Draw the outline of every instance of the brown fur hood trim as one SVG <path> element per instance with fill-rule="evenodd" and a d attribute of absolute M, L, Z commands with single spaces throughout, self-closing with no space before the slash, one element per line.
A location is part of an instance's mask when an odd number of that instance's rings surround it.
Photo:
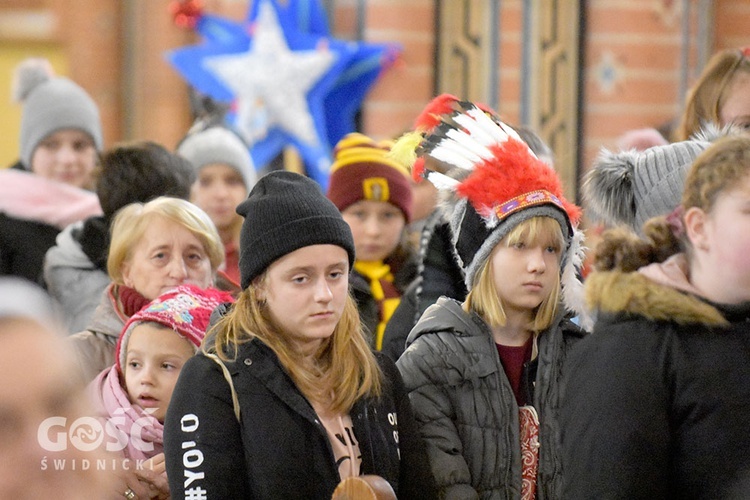
<path fill-rule="evenodd" d="M 589 308 L 594 311 L 610 313 L 629 313 L 639 315 L 654 321 L 671 321 L 681 324 L 699 323 L 711 326 L 725 326 L 729 323 L 717 309 L 695 297 L 666 286 L 655 283 L 638 272 L 624 273 L 620 271 L 610 271 L 606 272 L 595 272 L 588 276 L 585 283 L 586 301 Z"/>

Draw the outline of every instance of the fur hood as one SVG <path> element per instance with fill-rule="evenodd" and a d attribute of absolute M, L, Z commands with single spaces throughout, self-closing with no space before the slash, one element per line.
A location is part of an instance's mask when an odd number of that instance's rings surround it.
<path fill-rule="evenodd" d="M 639 272 L 624 273 L 620 271 L 594 272 L 586 280 L 585 286 L 587 307 L 598 313 L 627 313 L 641 316 L 652 321 L 670 321 L 680 324 L 700 323 L 711 326 L 724 326 L 729 324 L 720 311 L 713 306 L 692 295 L 681 292 L 673 288 L 656 283 Z"/>

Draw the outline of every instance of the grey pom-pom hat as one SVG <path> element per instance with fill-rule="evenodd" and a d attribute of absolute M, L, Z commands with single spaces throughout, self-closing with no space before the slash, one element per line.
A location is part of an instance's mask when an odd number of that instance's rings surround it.
<path fill-rule="evenodd" d="M 92 139 L 98 152 L 103 148 L 102 129 L 98 107 L 88 93 L 81 87 L 67 78 L 54 76 L 47 61 L 43 59 L 29 59 L 21 63 L 16 69 L 14 77 L 15 81 L 14 98 L 23 103 L 19 143 L 21 161 L 26 169 L 31 170 L 31 160 L 34 152 L 41 141 L 54 132 L 64 129 L 78 129 L 88 134 Z"/>
<path fill-rule="evenodd" d="M 257 174 L 248 147 L 236 133 L 223 126 L 214 126 L 189 133 L 177 147 L 177 153 L 189 160 L 197 172 L 207 165 L 216 164 L 224 164 L 236 170 L 242 177 L 248 190 L 252 189 L 257 180 Z"/>
<path fill-rule="evenodd" d="M 720 129 L 710 125 L 688 140 L 651 148 L 641 151 L 632 150 L 615 152 L 602 149 L 592 168 L 587 172 L 582 185 L 584 203 L 590 218 L 611 226 L 626 225 L 636 233 L 640 233 L 644 223 L 651 218 L 668 214 L 680 204 L 686 175 L 694 160 L 717 138 L 734 132 L 729 128 Z"/>

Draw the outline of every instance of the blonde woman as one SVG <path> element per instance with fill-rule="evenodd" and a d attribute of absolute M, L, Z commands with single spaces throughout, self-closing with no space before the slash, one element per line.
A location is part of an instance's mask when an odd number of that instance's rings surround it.
<path fill-rule="evenodd" d="M 172 494 L 179 498 L 200 490 L 210 498 L 243 498 L 266 499 L 301 498 L 328 500 L 341 479 L 362 475 L 380 475 L 401 498 L 435 498 L 422 444 L 418 436 L 406 392 L 393 363 L 371 351 L 361 328 L 357 308 L 349 294 L 348 278 L 354 259 L 354 244 L 349 226 L 312 180 L 295 173 L 280 171 L 263 176 L 237 210 L 245 217 L 240 242 L 241 293 L 236 303 L 208 333 L 203 354 L 190 359 L 181 372 L 165 421 L 165 455 Z"/>
<path fill-rule="evenodd" d="M 114 364 L 115 347 L 121 330 L 129 318 L 152 300 L 169 290 L 186 283 L 205 288 L 214 285 L 218 269 L 224 259 L 224 250 L 216 228 L 206 213 L 188 201 L 176 198 L 160 197 L 146 203 L 133 203 L 120 210 L 114 218 L 107 267 L 112 282 L 104 291 L 87 329 L 69 337 L 77 357 L 81 375 L 87 384 L 106 368 Z"/>

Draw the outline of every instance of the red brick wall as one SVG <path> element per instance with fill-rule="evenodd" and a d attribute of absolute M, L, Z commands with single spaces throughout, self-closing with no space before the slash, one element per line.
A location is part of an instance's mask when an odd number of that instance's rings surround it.
<path fill-rule="evenodd" d="M 584 108 L 583 125 L 585 133 L 583 165 L 588 166 L 601 146 L 613 147 L 616 137 L 627 130 L 660 125 L 673 119 L 679 111 L 680 43 L 680 2 L 666 2 L 623 0 L 606 2 L 587 2 L 588 29 L 585 55 Z"/>
<path fill-rule="evenodd" d="M 682 2 L 645 0 L 612 0 L 587 2 L 588 32 L 586 51 L 584 134 L 584 168 L 589 167 L 600 147 L 615 147 L 616 137 L 630 129 L 661 125 L 680 116 L 684 96 L 680 96 L 681 18 Z M 743 0 L 715 0 L 714 5 L 714 20 L 710 42 L 709 54 L 716 50 L 750 44 L 750 2 Z M 609 67 L 614 67 L 616 75 L 611 86 L 605 84 L 600 72 Z M 695 18 L 698 2 L 692 1 L 691 32 L 696 33 L 697 22 Z M 696 41 L 691 42 L 690 64 L 696 64 Z M 689 73 L 688 88 L 699 73 L 698 68 Z"/>
<path fill-rule="evenodd" d="M 426 103 L 433 97 L 434 73 L 434 38 L 435 16 L 433 0 L 411 0 L 407 2 L 396 0 L 372 0 L 367 3 L 366 16 L 367 24 L 363 37 L 366 41 L 379 42 L 399 42 L 403 51 L 398 61 L 387 71 L 380 78 L 369 94 L 363 110 L 363 127 L 365 132 L 378 138 L 392 137 L 411 127 L 414 120 Z"/>
<path fill-rule="evenodd" d="M 122 36 L 120 23 L 121 19 L 120 4 L 119 0 L 99 0 L 95 3 L 84 0 L 49 1 L 59 18 L 60 42 L 66 47 L 69 61 L 70 77 L 88 91 L 99 106 L 102 121 L 105 144 L 110 144 L 121 137 L 123 132 L 120 117 L 122 111 L 121 80 L 122 76 L 119 49 Z"/>
<path fill-rule="evenodd" d="M 750 45 L 750 2 L 746 1 L 732 0 L 716 0 L 715 17 L 715 40 L 714 49 L 720 49 L 738 47 Z"/>
<path fill-rule="evenodd" d="M 434 81 L 436 0 L 368 0 L 367 5 L 365 39 L 372 42 L 396 41 L 403 47 L 401 59 L 382 76 L 369 95 L 363 111 L 364 117 L 363 126 L 365 132 L 377 137 L 388 137 L 409 128 L 426 103 L 434 96 Z M 501 4 L 500 21 L 501 44 L 498 65 L 500 102 L 497 110 L 510 121 L 518 121 L 520 90 L 521 36 L 522 20 L 521 0 L 503 0 Z M 336 13 L 334 29 L 337 34 L 353 33 L 353 29 L 342 32 L 342 28 L 353 23 L 352 18 L 356 15 L 353 5 L 343 6 Z"/>
<path fill-rule="evenodd" d="M 614 147 L 617 136 L 631 129 L 663 125 L 678 116 L 681 109 L 680 82 L 681 32 L 682 2 L 670 0 L 599 0 L 585 3 L 588 32 L 585 39 L 584 102 L 583 116 L 584 148 L 581 166 L 587 169 L 600 147 Z M 368 0 L 365 38 L 372 41 L 397 40 L 405 47 L 400 63 L 389 71 L 371 93 L 365 107 L 365 132 L 385 136 L 408 126 L 432 94 L 435 13 L 433 0 Z M 511 122 L 519 119 L 522 13 L 522 0 L 502 0 L 500 13 L 499 98 L 498 111 Z M 713 50 L 750 44 L 750 0 L 718 0 L 714 2 Z M 352 26 L 354 14 L 353 2 L 349 2 L 347 15 L 341 14 Z M 695 64 L 696 49 L 694 40 L 691 46 L 691 64 Z M 692 11 L 695 15 L 699 1 L 692 0 Z M 697 20 L 692 18 L 691 31 L 696 32 Z"/>

